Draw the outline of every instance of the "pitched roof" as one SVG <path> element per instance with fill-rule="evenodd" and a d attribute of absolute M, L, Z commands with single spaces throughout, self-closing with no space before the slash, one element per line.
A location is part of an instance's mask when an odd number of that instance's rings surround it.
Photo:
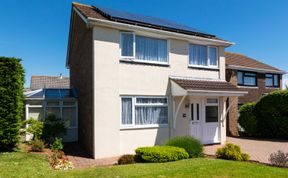
<path fill-rule="evenodd" d="M 57 76 L 31 76 L 31 78 L 30 89 L 33 90 L 44 88 L 70 88 L 70 82 L 69 77 Z"/>
<path fill-rule="evenodd" d="M 285 72 L 279 69 L 269 65 L 263 63 L 259 61 L 246 56 L 241 54 L 228 52 L 225 52 L 226 62 L 227 69 L 228 68 L 236 68 L 245 70 L 256 71 L 271 72 L 282 73 L 284 74 Z"/>
<path fill-rule="evenodd" d="M 172 82 L 173 81 L 186 90 L 207 90 L 226 91 L 231 91 L 229 90 L 237 91 L 241 91 L 241 89 L 235 86 L 228 82 L 220 80 L 207 80 L 197 79 L 179 78 L 171 78 Z"/>
<path fill-rule="evenodd" d="M 185 34 L 207 38 L 220 40 L 225 41 L 225 40 L 220 39 L 213 35 L 203 32 L 191 27 L 170 21 L 158 18 L 136 14 L 126 12 L 122 11 L 103 8 L 87 5 L 76 3 L 71 4 L 86 18 L 92 18 L 106 20 L 123 23 L 152 28 L 160 30 L 168 31 Z"/>

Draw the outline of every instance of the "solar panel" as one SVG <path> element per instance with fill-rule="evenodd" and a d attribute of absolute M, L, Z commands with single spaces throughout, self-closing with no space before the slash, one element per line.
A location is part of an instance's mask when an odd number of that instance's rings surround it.
<path fill-rule="evenodd" d="M 189 32 L 196 33 L 213 37 L 215 37 L 215 36 L 201 31 L 191 27 L 181 24 L 158 18 L 154 17 L 147 16 L 130 13 L 122 11 L 105 8 L 101 7 L 99 8 L 95 7 L 96 9 L 102 11 L 104 14 L 112 19 L 118 19 L 130 21 L 143 23 L 163 27 L 169 28 L 180 31 L 184 31 Z"/>

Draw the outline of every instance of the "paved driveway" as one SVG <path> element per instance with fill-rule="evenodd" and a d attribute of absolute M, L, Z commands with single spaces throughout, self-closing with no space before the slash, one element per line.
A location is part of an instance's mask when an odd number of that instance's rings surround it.
<path fill-rule="evenodd" d="M 259 161 L 265 163 L 269 163 L 268 159 L 271 153 L 281 150 L 285 152 L 288 152 L 288 140 L 284 141 L 276 140 L 269 140 L 253 139 L 237 138 L 231 137 L 227 137 L 227 143 L 232 143 L 240 146 L 242 150 L 242 152 L 247 153 L 251 156 L 251 160 Z M 205 146 L 204 150 L 206 150 L 204 152 L 209 155 L 215 155 L 216 149 L 222 146 L 220 145 L 208 145 L 210 146 Z"/>

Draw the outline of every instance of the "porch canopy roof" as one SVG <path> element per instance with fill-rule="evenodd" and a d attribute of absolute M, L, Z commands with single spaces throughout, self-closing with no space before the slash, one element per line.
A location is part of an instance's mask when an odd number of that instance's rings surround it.
<path fill-rule="evenodd" d="M 185 96 L 189 95 L 200 96 L 243 96 L 249 92 L 245 91 L 244 91 L 228 82 L 223 80 L 213 79 L 199 79 L 184 77 L 170 77 L 172 93 L 173 96 Z"/>

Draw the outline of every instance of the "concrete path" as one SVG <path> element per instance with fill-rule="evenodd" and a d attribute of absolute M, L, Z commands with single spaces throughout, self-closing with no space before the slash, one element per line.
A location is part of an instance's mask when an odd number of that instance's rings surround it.
<path fill-rule="evenodd" d="M 265 163 L 269 163 L 269 158 L 271 153 L 278 152 L 276 151 L 281 150 L 285 152 L 288 152 L 288 140 L 284 141 L 280 140 L 268 140 L 244 138 L 227 137 L 227 143 L 232 143 L 240 146 L 242 152 L 250 154 L 251 160 L 262 162 Z M 208 145 L 210 146 L 205 146 L 204 149 L 205 154 L 211 155 L 215 155 L 217 148 L 223 147 L 220 145 Z"/>

